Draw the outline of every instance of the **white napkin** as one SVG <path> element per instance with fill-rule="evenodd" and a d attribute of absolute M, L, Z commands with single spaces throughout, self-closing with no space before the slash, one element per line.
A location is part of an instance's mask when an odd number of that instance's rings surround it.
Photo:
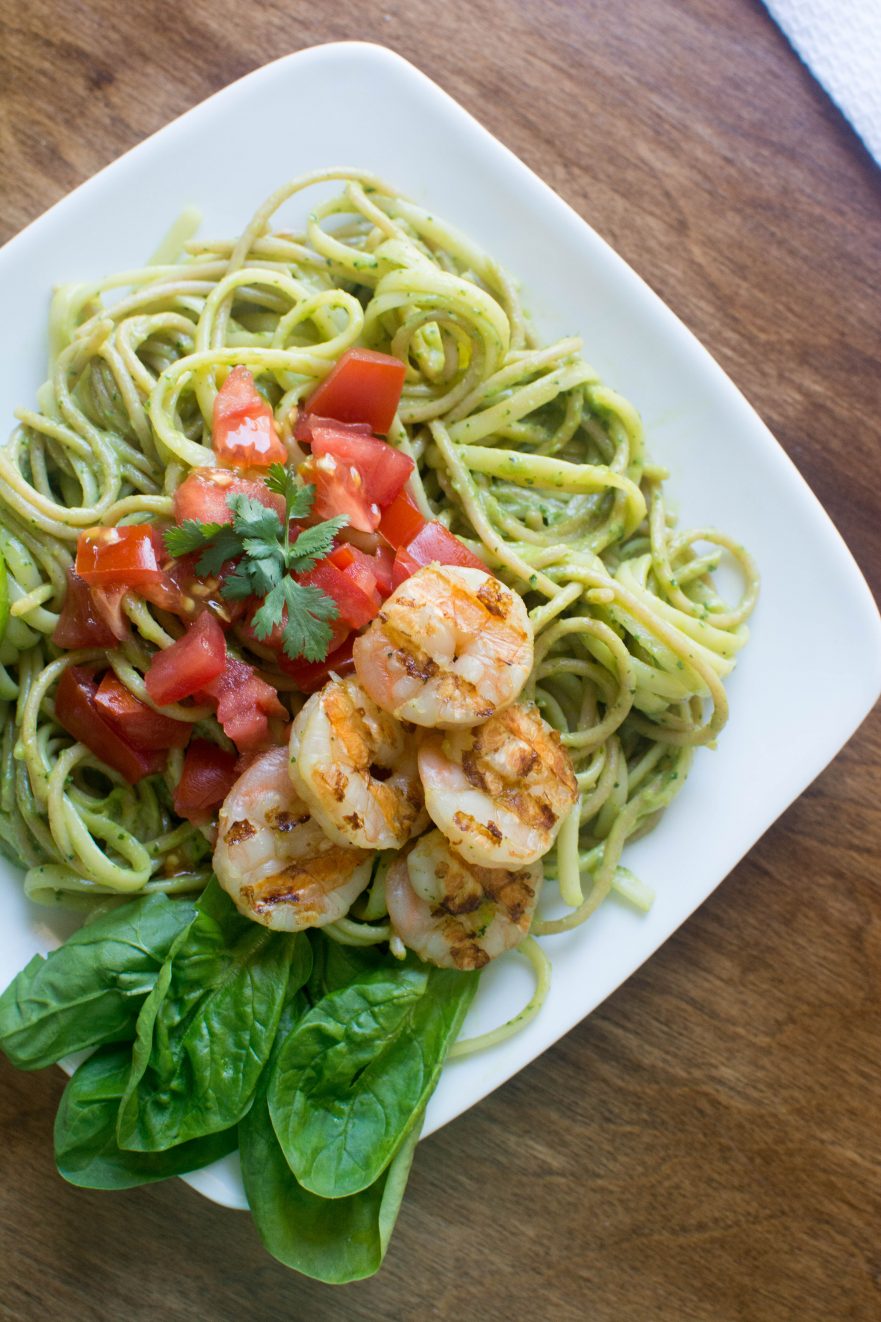
<path fill-rule="evenodd" d="M 766 6 L 804 62 L 849 120 L 879 164 L 881 160 L 881 0 L 765 0 Z"/>

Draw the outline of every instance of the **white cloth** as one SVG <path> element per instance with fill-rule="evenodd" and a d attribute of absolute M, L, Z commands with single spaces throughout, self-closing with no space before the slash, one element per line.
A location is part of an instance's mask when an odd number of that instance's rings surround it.
<path fill-rule="evenodd" d="M 804 62 L 852 124 L 877 162 L 881 165 L 881 0 L 765 0 L 766 6 Z"/>

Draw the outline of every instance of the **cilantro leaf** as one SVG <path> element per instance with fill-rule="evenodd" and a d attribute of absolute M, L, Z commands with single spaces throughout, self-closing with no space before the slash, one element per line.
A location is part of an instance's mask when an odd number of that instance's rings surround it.
<path fill-rule="evenodd" d="M 285 583 L 290 580 L 283 580 L 274 586 L 266 596 L 262 606 L 255 612 L 252 618 L 252 628 L 258 640 L 265 641 L 271 634 L 274 628 L 282 624 L 285 607 Z"/>
<path fill-rule="evenodd" d="M 235 558 L 242 554 L 242 540 L 230 525 L 221 525 L 211 541 L 206 546 L 196 565 L 196 570 L 199 575 L 217 575 L 227 561 Z"/>
<path fill-rule="evenodd" d="M 317 561 L 328 555 L 333 548 L 333 540 L 337 533 L 349 523 L 345 516 L 336 516 L 304 530 L 289 548 L 287 555 L 288 567 L 297 573 L 307 572 L 313 568 Z"/>
<path fill-rule="evenodd" d="M 270 466 L 265 482 L 269 490 L 282 496 L 285 500 L 287 520 L 307 517 L 311 510 L 315 494 L 315 486 L 302 484 L 296 476 L 282 465 L 277 463 Z"/>
<path fill-rule="evenodd" d="M 201 549 L 218 534 L 224 525 L 216 523 L 202 523 L 196 520 L 188 519 L 178 526 L 169 528 L 165 531 L 163 541 L 170 556 L 181 557 Z"/>
<path fill-rule="evenodd" d="M 240 493 L 236 493 L 227 497 L 226 503 L 233 513 L 233 529 L 243 538 L 249 538 L 264 542 L 277 543 L 283 532 L 281 521 L 276 510 L 269 508 L 256 499 Z"/>
<path fill-rule="evenodd" d="M 339 613 L 336 602 L 315 585 L 303 585 L 288 577 L 283 580 L 280 586 L 287 606 L 287 619 L 283 629 L 283 647 L 286 655 L 292 660 L 302 656 L 308 661 L 320 661 L 326 657 L 333 632 L 326 621 L 335 620 Z"/>

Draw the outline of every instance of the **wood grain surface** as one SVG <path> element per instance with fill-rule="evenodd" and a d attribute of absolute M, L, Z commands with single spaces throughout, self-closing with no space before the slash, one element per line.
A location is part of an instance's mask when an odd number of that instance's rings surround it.
<path fill-rule="evenodd" d="M 880 880 L 881 862 L 881 722 L 876 711 L 830 768 L 776 824 L 689 923 L 588 1021 L 497 1093 L 422 1146 L 385 1268 L 371 1281 L 332 1290 L 288 1273 L 265 1255 L 247 1216 L 215 1207 L 178 1182 L 112 1196 L 73 1191 L 54 1174 L 50 1133 L 62 1075 L 0 1073 L 0 1317 L 15 1319 L 259 1319 L 590 1319 L 594 1322 L 727 1322 L 734 1319 L 867 1322 L 881 1318 Z M 0 0 L 0 238 L 5 239 L 97 169 L 207 95 L 273 57 L 320 41 L 366 37 L 392 46 L 446 88 L 580 211 L 682 316 L 753 402 L 828 509 L 877 593 L 881 587 L 881 377 L 881 174 L 755 0 L 390 0 L 382 5 L 289 0 L 139 3 Z"/>

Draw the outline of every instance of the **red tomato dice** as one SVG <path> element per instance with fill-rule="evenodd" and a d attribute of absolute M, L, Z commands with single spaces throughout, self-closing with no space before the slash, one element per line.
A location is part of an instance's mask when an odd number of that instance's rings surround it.
<path fill-rule="evenodd" d="M 332 456 L 340 466 L 354 468 L 360 476 L 367 501 L 384 509 L 400 494 L 415 466 L 413 460 L 387 443 L 368 435 L 342 431 L 330 424 L 326 426 L 312 425 L 312 456 L 318 459 L 328 455 Z"/>
<path fill-rule="evenodd" d="M 341 620 L 353 629 L 360 628 L 374 618 L 381 605 L 381 598 L 375 587 L 369 588 L 358 571 L 354 574 L 347 569 L 342 571 L 329 557 L 318 563 L 309 573 L 300 576 L 299 580 L 302 584 L 317 586 L 336 602 Z"/>
<path fill-rule="evenodd" d="M 350 634 L 343 644 L 330 652 L 322 662 L 308 662 L 303 659 L 292 661 L 283 654 L 279 659 L 280 666 L 294 681 L 300 691 L 308 694 L 318 691 L 327 680 L 331 671 L 343 678 L 354 672 L 354 663 L 352 653 L 353 638 Z"/>
<path fill-rule="evenodd" d="M 193 470 L 174 493 L 174 516 L 177 523 L 192 520 L 209 523 L 228 524 L 232 522 L 233 515 L 226 502 L 228 496 L 234 494 L 244 494 L 275 510 L 283 520 L 285 509 L 284 500 L 280 495 L 270 492 L 262 481 L 251 480 L 221 468 L 204 468 Z"/>
<path fill-rule="evenodd" d="M 212 448 L 222 464 L 237 467 L 267 467 L 274 462 L 285 463 L 288 457 L 286 449 L 278 434 L 271 407 L 257 391 L 252 373 L 244 366 L 237 366 L 230 371 L 215 399 L 212 430 Z"/>
<path fill-rule="evenodd" d="M 399 402 L 406 373 L 406 364 L 393 356 L 362 348 L 351 348 L 344 353 L 331 371 L 305 401 L 307 412 L 343 422 L 368 424 L 373 432 L 386 435 L 392 425 Z"/>
<path fill-rule="evenodd" d="M 419 567 L 435 562 L 443 564 L 475 568 L 486 572 L 486 565 L 439 521 L 430 521 L 405 545 L 406 556 Z"/>
<path fill-rule="evenodd" d="M 114 527 L 97 527 L 85 530 L 79 535 L 76 560 L 76 572 L 90 587 L 107 588 L 134 588 L 141 584 L 160 581 L 162 576 L 153 529 L 148 524 Z"/>
<path fill-rule="evenodd" d="M 132 785 L 147 776 L 158 773 L 164 768 L 167 754 L 160 750 L 148 751 L 136 749 L 109 724 L 96 703 L 98 684 L 93 674 L 89 670 L 76 666 L 68 666 L 64 671 L 58 684 L 55 697 L 55 708 L 58 721 L 73 738 L 86 745 L 98 759 L 117 772 Z"/>
<path fill-rule="evenodd" d="M 222 673 L 226 660 L 226 647 L 223 632 L 215 617 L 207 611 L 202 612 L 183 636 L 167 648 L 154 655 L 145 676 L 146 687 L 152 700 L 159 706 L 180 701 L 202 690 Z"/>
<path fill-rule="evenodd" d="M 192 739 L 186 751 L 181 777 L 174 791 L 173 808 L 177 815 L 197 823 L 208 820 L 212 814 L 223 802 L 236 780 L 237 755 L 205 739 Z"/>
<path fill-rule="evenodd" d="M 310 516 L 315 522 L 341 515 L 345 517 L 349 527 L 364 533 L 373 533 L 379 525 L 381 516 L 380 506 L 370 501 L 361 475 L 353 466 L 339 461 L 331 454 L 312 456 L 300 465 L 298 472 L 303 481 L 314 486 L 316 492 Z"/>
<path fill-rule="evenodd" d="M 88 584 L 70 567 L 67 571 L 67 589 L 58 622 L 52 635 L 52 640 L 57 646 L 71 650 L 92 647 L 113 647 L 117 640 L 116 635 L 97 607 Z"/>
<path fill-rule="evenodd" d="M 407 544 L 424 527 L 427 522 L 406 491 L 402 491 L 383 512 L 379 527 L 380 533 L 393 549 Z"/>
<path fill-rule="evenodd" d="M 185 746 L 192 730 L 191 725 L 156 712 L 135 696 L 111 671 L 107 671 L 100 681 L 95 696 L 95 705 L 108 724 L 138 751 L 166 750 Z"/>
<path fill-rule="evenodd" d="M 371 435 L 371 426 L 367 423 L 346 423 L 323 417 L 310 413 L 299 411 L 293 430 L 294 439 L 301 444 L 312 445 L 312 427 L 333 428 L 358 435 Z"/>
<path fill-rule="evenodd" d="M 204 687 L 203 695 L 217 702 L 217 718 L 228 737 L 235 742 L 240 751 L 245 752 L 259 747 L 269 740 L 269 717 L 287 718 L 287 712 L 279 701 L 275 689 L 260 678 L 249 664 L 228 656 L 222 673 Z"/>

